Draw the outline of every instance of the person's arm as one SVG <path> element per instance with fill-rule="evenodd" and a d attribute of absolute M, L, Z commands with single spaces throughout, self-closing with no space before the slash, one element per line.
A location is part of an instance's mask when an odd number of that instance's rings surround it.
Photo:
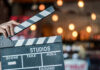
<path fill-rule="evenodd" d="M 14 26 L 12 25 L 19 25 L 19 23 L 12 20 L 11 21 L 4 23 L 0 24 L 0 33 L 4 35 L 5 37 L 9 36 L 14 35 Z"/>

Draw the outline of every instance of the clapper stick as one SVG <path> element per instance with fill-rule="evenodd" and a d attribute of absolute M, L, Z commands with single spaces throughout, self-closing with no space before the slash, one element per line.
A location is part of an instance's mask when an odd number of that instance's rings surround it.
<path fill-rule="evenodd" d="M 33 24 L 34 24 L 42 19 L 47 16 L 53 13 L 54 12 L 54 8 L 52 6 L 43 11 L 38 14 L 37 14 L 26 21 L 19 25 L 14 28 L 14 33 L 16 34 L 22 31 L 26 28 L 32 25 Z"/>
<path fill-rule="evenodd" d="M 33 24 L 34 24 L 44 18 L 51 14 L 55 11 L 53 7 L 54 6 L 50 6 L 50 7 L 46 9 L 41 12 L 30 18 L 24 22 L 20 24 L 14 28 L 14 33 L 15 35 L 20 32 L 27 28 Z M 13 41 L 9 40 L 11 39 L 5 38 L 3 37 L 5 36 L 1 36 L 0 39 L 0 48 L 9 47 L 13 47 L 14 45 Z M 12 37 L 11 35 L 9 38 Z"/>

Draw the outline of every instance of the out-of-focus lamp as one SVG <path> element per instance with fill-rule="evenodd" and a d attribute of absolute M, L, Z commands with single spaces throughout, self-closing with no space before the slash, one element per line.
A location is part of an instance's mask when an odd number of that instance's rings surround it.
<path fill-rule="evenodd" d="M 92 32 L 92 30 L 91 26 L 87 26 L 86 29 L 87 32 L 90 33 Z"/>
<path fill-rule="evenodd" d="M 59 18 L 57 14 L 53 14 L 52 16 L 52 20 L 55 22 L 57 22 Z"/>
<path fill-rule="evenodd" d="M 91 14 L 91 19 L 94 20 L 96 20 L 96 14 L 94 13 Z"/>
<path fill-rule="evenodd" d="M 75 29 L 75 25 L 71 23 L 70 25 L 69 23 L 69 30 L 74 30 Z"/>
<path fill-rule="evenodd" d="M 57 0 L 57 4 L 58 6 L 62 6 L 63 4 L 63 0 Z"/>
<path fill-rule="evenodd" d="M 35 24 L 34 24 L 30 26 L 31 31 L 35 31 L 37 27 Z"/>
<path fill-rule="evenodd" d="M 58 27 L 57 29 L 57 33 L 60 34 L 64 33 L 63 32 L 63 28 L 62 27 Z"/>
<path fill-rule="evenodd" d="M 45 5 L 44 4 L 40 4 L 39 9 L 41 11 L 45 9 Z"/>
<path fill-rule="evenodd" d="M 78 32 L 77 31 L 73 31 L 72 34 L 73 37 L 77 37 L 78 36 Z"/>
<path fill-rule="evenodd" d="M 85 7 L 84 6 L 84 1 L 80 0 L 82 1 L 78 1 L 78 6 L 81 8 Z"/>

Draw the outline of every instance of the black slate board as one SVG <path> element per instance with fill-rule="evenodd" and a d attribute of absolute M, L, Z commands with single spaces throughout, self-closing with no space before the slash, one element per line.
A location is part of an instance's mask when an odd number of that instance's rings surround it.
<path fill-rule="evenodd" d="M 64 70 L 64 61 L 63 57 L 62 46 L 61 37 L 59 36 L 56 37 L 54 37 L 55 38 L 54 40 L 56 40 L 52 43 L 45 43 L 45 42 L 49 40 L 50 42 L 50 39 L 49 38 L 45 38 L 44 42 L 43 44 L 37 44 L 33 45 L 35 44 L 29 45 L 24 45 L 25 43 L 25 41 L 22 47 L 18 47 L 18 46 L 14 48 L 5 48 L 1 50 L 2 54 L 1 57 L 3 58 L 1 59 L 2 65 L 2 70 Z M 39 40 L 35 39 L 37 40 L 36 44 L 37 42 L 39 43 L 40 38 Z M 42 39 L 41 37 L 41 41 L 43 41 Z M 53 39 L 52 37 L 52 41 Z"/>

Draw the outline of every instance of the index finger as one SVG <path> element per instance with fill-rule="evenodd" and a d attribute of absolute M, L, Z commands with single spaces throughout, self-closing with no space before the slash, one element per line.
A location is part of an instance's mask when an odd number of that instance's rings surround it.
<path fill-rule="evenodd" d="M 10 20 L 11 24 L 17 25 L 21 24 L 15 21 L 11 20 L 11 22 Z"/>

